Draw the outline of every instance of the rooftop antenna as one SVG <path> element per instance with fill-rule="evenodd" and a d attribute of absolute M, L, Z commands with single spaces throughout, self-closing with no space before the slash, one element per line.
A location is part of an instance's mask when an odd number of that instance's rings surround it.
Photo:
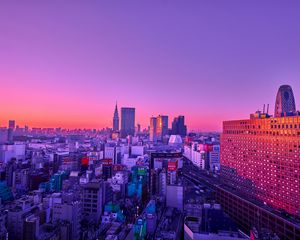
<path fill-rule="evenodd" d="M 269 104 L 267 104 L 267 115 L 269 111 Z"/>
<path fill-rule="evenodd" d="M 265 103 L 263 106 L 263 115 L 265 112 Z"/>

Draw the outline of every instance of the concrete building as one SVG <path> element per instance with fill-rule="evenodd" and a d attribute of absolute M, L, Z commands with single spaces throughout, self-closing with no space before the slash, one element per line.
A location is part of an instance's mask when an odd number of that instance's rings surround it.
<path fill-rule="evenodd" d="M 199 144 L 195 143 L 190 144 L 192 145 L 185 145 L 184 148 L 184 156 L 188 159 L 196 166 L 201 169 L 205 169 L 205 160 L 204 153 L 203 151 L 199 151 L 197 145 Z"/>
<path fill-rule="evenodd" d="M 36 223 L 39 220 L 33 216 L 36 216 L 37 218 L 39 209 L 38 206 L 33 204 L 33 200 L 28 198 L 23 198 L 18 200 L 10 207 L 10 208 L 7 215 L 8 233 L 9 239 L 21 240 L 25 239 L 24 237 L 25 229 L 26 227 L 31 228 L 26 234 L 31 234 L 28 232 L 30 232 L 34 235 L 37 230 L 32 228 L 33 226 L 37 226 Z M 26 220 L 27 219 L 28 224 L 25 224 Z"/>
<path fill-rule="evenodd" d="M 179 211 L 183 211 L 183 204 L 184 190 L 182 185 L 176 184 L 178 185 L 167 185 L 166 198 L 166 206 L 178 209 Z"/>
<path fill-rule="evenodd" d="M 25 144 L 17 143 L 19 144 L 1 144 L 0 147 L 0 162 L 6 163 L 12 159 L 13 158 L 17 158 L 15 159 L 20 160 L 25 159 Z"/>
<path fill-rule="evenodd" d="M 98 223 L 100 220 L 102 214 L 103 202 L 103 197 L 102 180 L 94 180 L 81 186 L 82 190 L 81 194 L 82 210 L 82 217 L 92 222 Z"/>
<path fill-rule="evenodd" d="M 81 204 L 79 201 L 73 200 L 73 194 L 69 194 L 63 193 L 65 194 L 55 193 L 53 199 L 53 206 L 52 221 L 53 223 L 57 223 L 65 221 L 68 221 L 70 225 L 68 236 L 70 236 L 69 238 L 64 240 L 78 240 L 80 237 L 80 232 L 81 210 Z"/>

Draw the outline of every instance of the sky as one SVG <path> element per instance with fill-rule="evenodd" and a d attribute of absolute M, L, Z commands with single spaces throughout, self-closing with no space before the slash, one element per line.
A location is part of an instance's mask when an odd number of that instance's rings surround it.
<path fill-rule="evenodd" d="M 280 85 L 287 84 L 292 85 L 298 109 L 300 100 L 300 1 L 246 1 L 235 0 L 203 1 L 181 0 L 141 1 L 135 0 L 119 1 L 30 1 L 0 1 L 0 126 L 6 126 L 9 119 L 15 119 L 17 125 L 36 127 L 99 128 L 112 125 L 114 106 L 117 100 L 118 107 L 127 106 L 136 108 L 136 122 L 145 127 L 149 126 L 149 117 L 161 114 L 168 115 L 171 121 L 176 115 L 184 115 L 189 130 L 201 131 L 214 130 L 220 131 L 224 120 L 248 118 L 250 113 L 262 108 L 263 104 L 270 104 L 270 110 L 273 114 L 276 93 Z"/>

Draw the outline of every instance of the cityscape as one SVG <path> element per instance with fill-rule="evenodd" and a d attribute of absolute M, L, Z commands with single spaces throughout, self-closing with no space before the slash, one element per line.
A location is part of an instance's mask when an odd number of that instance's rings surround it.
<path fill-rule="evenodd" d="M 15 3 L 0 3 L 0 45 L 0 240 L 232 240 L 236 239 L 263 240 L 300 240 L 300 112 L 296 101 L 300 95 L 299 75 L 300 51 L 299 11 L 300 4 L 271 4 L 267 1 L 248 4 L 235 1 L 207 3 L 201 1 L 181 2 L 158 1 L 152 4 L 144 2 L 88 2 L 58 3 L 19 1 Z M 254 29 L 260 37 L 252 37 Z"/>

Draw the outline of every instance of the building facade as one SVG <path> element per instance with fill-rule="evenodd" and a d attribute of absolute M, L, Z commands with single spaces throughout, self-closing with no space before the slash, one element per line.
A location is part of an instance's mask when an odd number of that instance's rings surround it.
<path fill-rule="evenodd" d="M 122 108 L 121 109 L 121 137 L 125 138 L 126 137 L 129 135 L 133 136 L 135 131 L 135 108 L 124 107 Z"/>
<path fill-rule="evenodd" d="M 168 134 L 168 116 L 164 116 L 160 115 L 157 118 L 157 126 L 156 130 L 158 139 L 161 141 L 162 141 L 164 136 Z"/>
<path fill-rule="evenodd" d="M 150 124 L 149 139 L 150 141 L 155 142 L 157 141 L 157 118 L 155 117 L 151 117 L 150 120 Z"/>
<path fill-rule="evenodd" d="M 282 209 L 291 214 L 299 214 L 300 204 L 300 116 L 292 116 L 291 117 L 269 118 L 263 118 L 259 117 L 246 120 L 226 121 L 223 124 L 223 133 L 221 136 L 221 176 L 224 182 L 240 192 L 251 198 L 257 199 L 277 209 Z"/>
<path fill-rule="evenodd" d="M 187 134 L 187 128 L 185 124 L 185 117 L 183 116 L 179 116 L 175 118 L 174 119 L 172 123 L 172 134 L 175 135 L 179 135 L 183 137 L 185 137 Z"/>
<path fill-rule="evenodd" d="M 83 185 L 82 186 L 81 198 L 82 206 L 82 215 L 84 219 L 86 219 L 91 222 L 97 223 L 100 221 L 102 213 L 103 199 L 102 181 L 96 181 L 96 180 Z"/>
<path fill-rule="evenodd" d="M 162 141 L 164 136 L 166 136 L 168 133 L 168 116 L 164 116 L 160 115 L 157 117 L 151 117 L 150 120 L 150 131 L 149 135 L 150 141 L 154 142 L 158 141 Z"/>

